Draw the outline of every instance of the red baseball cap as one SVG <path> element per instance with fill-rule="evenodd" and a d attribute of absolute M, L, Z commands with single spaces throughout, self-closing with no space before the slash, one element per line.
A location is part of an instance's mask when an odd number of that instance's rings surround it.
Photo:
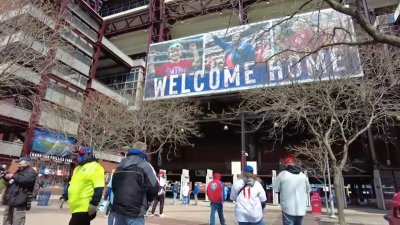
<path fill-rule="evenodd" d="M 294 164 L 295 162 L 295 158 L 293 156 L 287 155 L 286 155 L 283 160 L 283 162 L 285 165 Z"/>

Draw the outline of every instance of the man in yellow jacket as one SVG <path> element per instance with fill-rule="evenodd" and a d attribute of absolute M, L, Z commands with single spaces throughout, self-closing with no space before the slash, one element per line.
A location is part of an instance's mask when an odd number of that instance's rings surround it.
<path fill-rule="evenodd" d="M 102 196 L 103 190 L 105 185 L 104 170 L 94 157 L 91 149 L 87 147 L 80 147 L 78 154 L 78 161 L 79 165 L 75 168 L 68 188 L 68 196 L 64 196 L 68 201 L 69 208 L 72 214 L 72 216 L 69 225 L 90 225 L 90 221 L 96 217 L 97 208 Z"/>

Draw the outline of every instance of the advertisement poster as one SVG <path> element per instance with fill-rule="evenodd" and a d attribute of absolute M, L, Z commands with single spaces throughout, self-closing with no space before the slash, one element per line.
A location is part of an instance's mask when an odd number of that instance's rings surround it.
<path fill-rule="evenodd" d="M 255 88 L 288 84 L 294 82 L 309 82 L 315 79 L 320 79 L 324 80 L 346 76 L 363 76 L 357 47 L 345 45 L 337 45 L 321 49 L 319 47 L 326 44 L 348 42 L 354 41 L 354 30 L 351 18 L 330 9 L 301 14 L 290 19 L 283 18 L 235 27 L 155 44 L 150 46 L 147 62 L 147 73 L 144 100 L 152 100 L 188 96 L 195 96 L 229 92 Z"/>
<path fill-rule="evenodd" d="M 73 137 L 68 137 L 64 135 L 55 133 L 44 129 L 35 128 L 32 145 L 32 153 L 40 153 L 46 155 L 62 157 L 70 157 L 73 152 L 73 147 L 77 140 Z"/>

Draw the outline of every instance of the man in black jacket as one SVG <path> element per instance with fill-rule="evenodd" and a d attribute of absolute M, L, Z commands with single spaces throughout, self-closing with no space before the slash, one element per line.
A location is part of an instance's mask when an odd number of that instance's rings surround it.
<path fill-rule="evenodd" d="M 153 201 L 157 195 L 159 190 L 159 186 L 156 174 L 153 168 L 147 161 L 147 155 L 139 149 L 131 149 L 125 159 L 120 164 L 113 175 L 112 184 L 112 189 L 114 196 L 113 212 L 115 212 L 115 218 L 114 225 L 127 225 L 131 224 L 140 225 L 145 225 L 144 216 L 149 206 L 149 202 Z"/>
<path fill-rule="evenodd" d="M 25 223 L 26 210 L 29 210 L 32 198 L 32 194 L 34 187 L 37 174 L 31 166 L 30 167 L 31 159 L 28 157 L 21 157 L 18 161 L 19 163 L 17 172 L 14 174 L 6 174 L 5 178 L 8 183 L 4 199 L 4 203 L 6 206 L 4 214 L 3 225 L 24 225 Z"/>

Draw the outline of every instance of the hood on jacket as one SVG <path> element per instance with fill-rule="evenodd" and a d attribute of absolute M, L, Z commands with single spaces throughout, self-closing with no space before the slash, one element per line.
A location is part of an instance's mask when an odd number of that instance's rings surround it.
<path fill-rule="evenodd" d="M 129 167 L 138 165 L 142 163 L 147 162 L 145 160 L 138 155 L 130 155 L 121 161 L 121 162 L 119 166 L 122 168 L 129 168 Z"/>
<path fill-rule="evenodd" d="M 213 178 L 215 180 L 220 180 L 221 178 L 221 174 L 219 173 L 214 173 Z"/>
<path fill-rule="evenodd" d="M 301 171 L 300 167 L 293 165 L 289 165 L 286 167 L 286 171 L 287 171 L 293 174 L 299 174 Z"/>
<path fill-rule="evenodd" d="M 97 162 L 97 159 L 96 158 L 92 156 L 89 156 L 84 159 L 81 160 L 83 161 L 78 161 L 78 165 L 81 166 L 85 165 L 85 164 L 93 162 Z"/>
<path fill-rule="evenodd" d="M 253 187 L 255 183 L 256 180 L 254 178 L 250 177 L 244 177 L 243 180 L 246 185 L 250 187 Z"/>

